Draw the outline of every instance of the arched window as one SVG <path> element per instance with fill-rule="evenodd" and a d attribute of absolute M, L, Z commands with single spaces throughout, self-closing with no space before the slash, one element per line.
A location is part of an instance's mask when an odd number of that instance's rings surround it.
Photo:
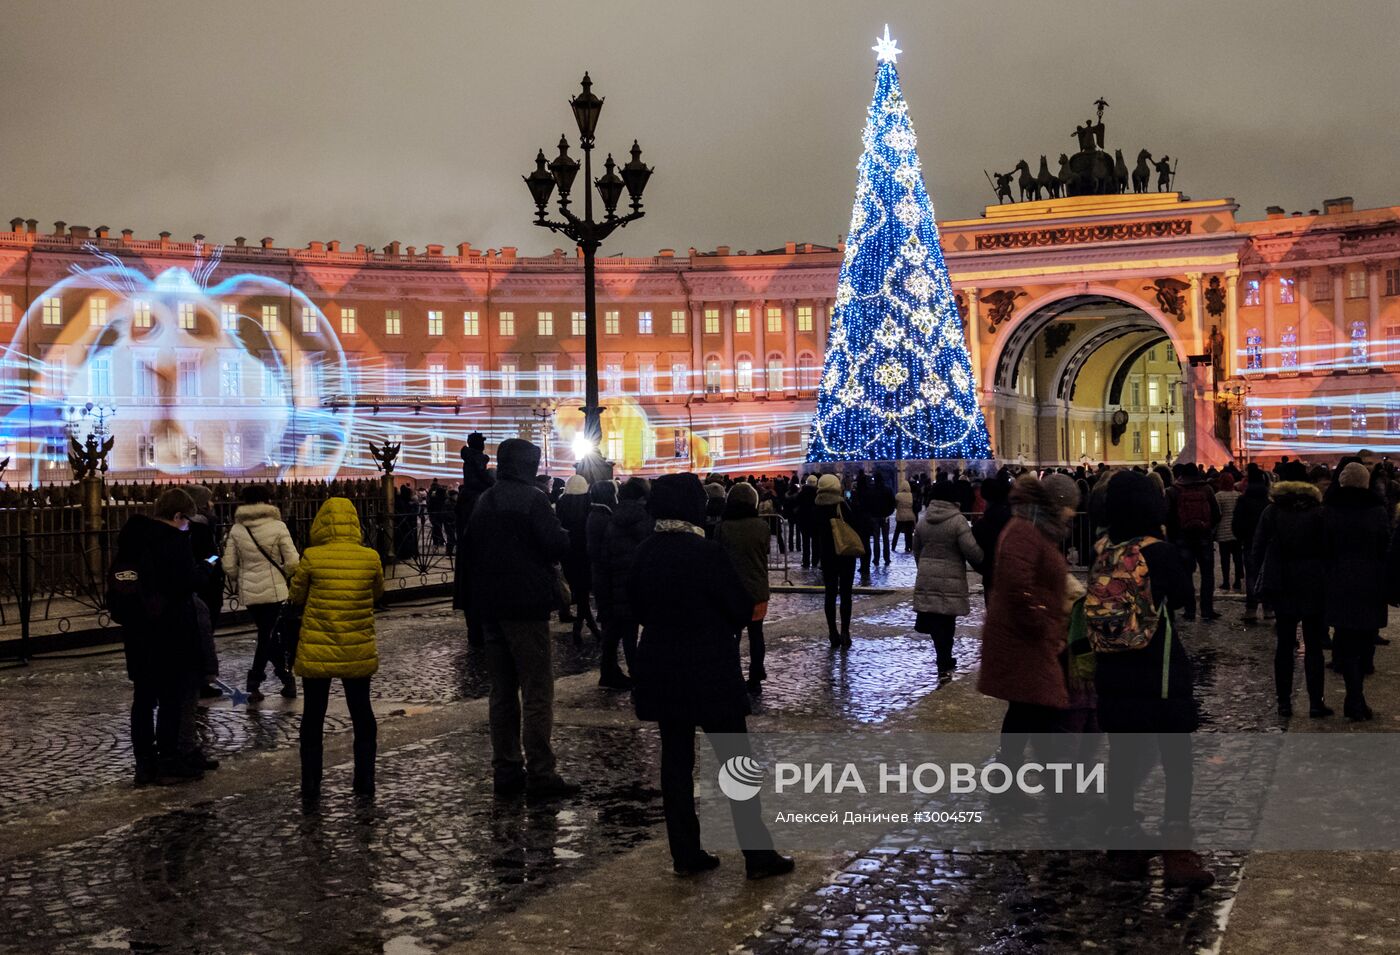
<path fill-rule="evenodd" d="M 766 375 L 764 384 L 768 390 L 781 391 L 786 388 L 783 360 L 781 353 L 774 352 L 768 355 L 766 365 Z"/>
<path fill-rule="evenodd" d="M 1296 369 L 1298 365 L 1298 338 L 1296 325 L 1285 325 L 1280 340 L 1281 349 L 1280 366 L 1285 369 Z"/>
<path fill-rule="evenodd" d="M 1246 426 L 1248 438 L 1253 441 L 1262 441 L 1264 436 L 1264 426 L 1263 413 L 1262 409 L 1252 407 L 1248 409 Z"/>
<path fill-rule="evenodd" d="M 797 368 L 799 388 L 803 390 L 814 390 L 817 386 L 817 377 L 818 373 L 814 355 L 810 352 L 802 352 L 798 357 L 798 364 Z"/>
<path fill-rule="evenodd" d="M 1263 370 L 1263 349 L 1262 334 L 1258 328 L 1250 328 L 1246 334 L 1246 370 Z"/>
<path fill-rule="evenodd" d="M 717 394 L 721 391 L 722 383 L 722 365 L 718 355 L 711 355 L 706 358 L 705 365 L 705 376 L 704 381 L 706 394 Z"/>
<path fill-rule="evenodd" d="M 1368 330 L 1367 323 L 1363 321 L 1353 321 L 1350 326 L 1350 357 L 1353 364 L 1366 364 L 1368 357 Z"/>
<path fill-rule="evenodd" d="M 748 354 L 741 354 L 736 359 L 735 367 L 736 391 L 743 393 L 753 392 L 754 377 L 753 360 Z"/>

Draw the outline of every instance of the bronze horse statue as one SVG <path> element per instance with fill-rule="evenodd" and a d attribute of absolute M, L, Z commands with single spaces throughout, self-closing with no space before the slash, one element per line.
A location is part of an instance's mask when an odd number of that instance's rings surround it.
<path fill-rule="evenodd" d="M 1075 178 L 1075 174 L 1072 170 L 1069 158 L 1065 153 L 1061 153 L 1059 157 L 1060 166 L 1057 177 L 1060 183 L 1061 195 L 1070 196 L 1070 188 Z"/>
<path fill-rule="evenodd" d="M 1146 149 L 1142 149 L 1138 155 L 1136 165 L 1132 173 L 1132 184 L 1134 193 L 1142 194 L 1148 191 L 1151 176 L 1152 160 L 1151 154 Z"/>
<path fill-rule="evenodd" d="M 1122 194 L 1127 192 L 1129 185 L 1129 173 L 1121 149 L 1115 149 L 1115 178 L 1116 192 Z"/>
<path fill-rule="evenodd" d="M 1020 172 L 1018 182 L 1021 194 L 1021 201 L 1040 200 L 1040 187 L 1036 177 L 1031 174 L 1028 163 L 1023 159 L 1018 162 L 1014 168 Z"/>
<path fill-rule="evenodd" d="M 1046 198 L 1060 198 L 1060 183 L 1057 177 L 1051 174 L 1048 168 L 1046 155 L 1042 154 L 1040 158 L 1040 165 L 1036 179 L 1038 188 L 1044 191 Z"/>

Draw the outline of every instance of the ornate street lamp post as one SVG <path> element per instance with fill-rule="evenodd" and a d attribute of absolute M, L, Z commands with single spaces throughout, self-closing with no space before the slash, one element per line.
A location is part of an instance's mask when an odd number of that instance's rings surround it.
<path fill-rule="evenodd" d="M 580 218 L 571 211 L 569 193 L 579 169 L 579 162 L 568 155 L 569 141 L 561 134 L 558 157 L 549 162 L 540 148 L 533 173 L 523 177 L 537 208 L 535 224 L 567 236 L 583 251 L 585 270 L 585 376 L 584 433 L 589 443 L 588 453 L 579 461 L 580 470 L 601 469 L 602 409 L 599 404 L 595 270 L 595 255 L 602 242 L 615 230 L 643 216 L 641 197 L 653 170 L 641 162 L 641 149 L 634 139 L 630 160 L 622 167 L 620 176 L 611 153 L 606 157 L 605 174 L 594 181 L 591 170 L 591 155 L 595 141 L 595 131 L 604 101 L 591 92 L 591 78 L 585 72 L 581 94 L 569 100 L 579 132 L 585 178 L 584 216 Z M 596 186 L 606 214 L 600 222 L 593 219 L 593 193 L 587 184 L 590 180 Z M 558 210 L 563 221 L 548 220 L 546 210 L 555 187 L 559 189 Z M 624 188 L 629 193 L 631 212 L 620 216 L 615 211 Z"/>

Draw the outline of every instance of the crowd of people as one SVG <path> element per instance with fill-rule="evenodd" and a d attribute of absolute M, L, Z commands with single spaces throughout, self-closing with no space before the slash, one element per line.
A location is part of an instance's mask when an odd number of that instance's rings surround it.
<path fill-rule="evenodd" d="M 630 694 L 639 719 L 659 724 L 663 802 L 673 867 L 684 876 L 719 864 L 702 846 L 693 795 L 696 731 L 707 733 L 721 758 L 744 754 L 745 720 L 767 677 L 764 632 L 773 546 L 821 572 L 830 651 L 850 652 L 854 584 L 902 546 L 918 563 L 912 601 L 915 631 L 931 636 L 940 679 L 954 673 L 956 620 L 971 613 L 969 569 L 981 578 L 986 611 L 977 688 L 1005 702 L 1000 759 L 1014 765 L 1045 735 L 1107 731 L 1110 741 L 1108 824 L 1131 836 L 1138 819 L 1134 802 L 1146 769 L 1140 747 L 1114 747 L 1115 734 L 1153 737 L 1166 775 L 1163 832 L 1167 883 L 1200 888 L 1214 878 L 1190 849 L 1191 734 L 1196 724 L 1191 658 L 1175 620 L 1217 621 L 1216 589 L 1244 594 L 1242 623 L 1274 622 L 1274 678 L 1280 716 L 1292 716 L 1294 665 L 1300 628 L 1310 717 L 1327 718 L 1323 656 L 1329 647 L 1345 686 L 1344 715 L 1356 722 L 1373 718 L 1363 692 L 1391 601 L 1400 601 L 1400 536 L 1393 529 L 1400 488 L 1390 464 L 1362 451 L 1331 468 L 1283 460 L 1273 470 L 1176 466 L 1023 472 L 1006 467 L 980 480 L 962 472 L 904 479 L 893 472 L 702 478 L 690 473 L 591 482 L 580 473 L 563 482 L 538 473 L 541 451 L 525 439 L 502 441 L 493 468 L 481 434 L 472 434 L 462 450 L 463 480 L 456 488 L 434 482 L 424 496 L 434 539 L 455 555 L 454 603 L 488 672 L 492 786 L 497 797 L 564 798 L 580 790 L 559 771 L 552 741 L 554 681 L 552 619 L 571 625 L 575 644 L 587 629 L 600 645 L 599 686 Z M 287 699 L 303 695 L 301 796 L 313 812 L 320 796 L 322 729 L 332 679 L 342 681 L 354 728 L 354 793 L 373 797 L 376 726 L 369 686 L 378 664 L 374 610 L 383 588 L 381 558 L 366 546 L 354 504 L 334 495 L 320 505 L 305 553 L 299 553 L 266 487 L 248 485 L 225 533 L 211 521 L 210 492 L 196 485 L 162 490 L 151 516 L 134 516 L 122 530 L 108 583 L 112 615 L 123 627 L 133 692 L 132 725 L 137 785 L 193 778 L 219 765 L 199 749 L 194 728 L 195 699 L 218 691 L 214 634 L 226 582 L 249 610 L 258 636 L 245 690 L 256 705 L 269 663 Z M 746 873 L 755 879 L 792 870 L 793 861 L 772 849 L 756 801 L 733 804 L 736 825 L 747 833 Z M 1121 852 L 1114 861 L 1131 875 L 1145 874 L 1146 852 Z M 421 505 L 410 487 L 404 510 L 417 515 Z M 1090 567 L 1088 575 L 1072 571 L 1071 555 Z"/>

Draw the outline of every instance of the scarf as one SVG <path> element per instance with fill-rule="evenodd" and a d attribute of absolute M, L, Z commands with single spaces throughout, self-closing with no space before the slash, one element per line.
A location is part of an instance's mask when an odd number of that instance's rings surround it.
<path fill-rule="evenodd" d="M 686 521 L 675 519 L 660 519 L 655 522 L 654 533 L 691 533 L 702 537 L 706 534 L 703 529 Z"/>

